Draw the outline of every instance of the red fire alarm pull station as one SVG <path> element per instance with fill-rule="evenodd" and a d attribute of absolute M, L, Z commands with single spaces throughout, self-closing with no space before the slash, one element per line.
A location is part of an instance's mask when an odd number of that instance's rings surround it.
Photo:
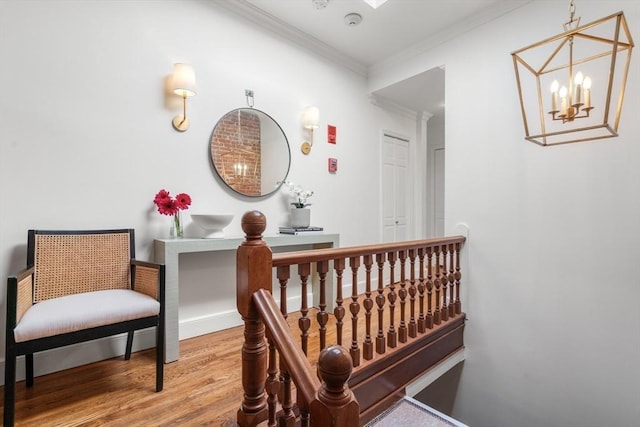
<path fill-rule="evenodd" d="M 330 125 L 328 125 L 327 128 L 328 139 L 328 143 L 336 144 L 336 133 L 337 131 L 336 126 Z"/>
<path fill-rule="evenodd" d="M 328 171 L 332 173 L 338 172 L 337 171 L 338 166 L 337 164 L 338 160 L 335 158 L 329 158 L 328 161 Z"/>

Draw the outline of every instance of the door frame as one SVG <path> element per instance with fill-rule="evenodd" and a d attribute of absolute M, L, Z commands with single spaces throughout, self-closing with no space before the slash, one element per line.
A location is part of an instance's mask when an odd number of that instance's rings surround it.
<path fill-rule="evenodd" d="M 446 155 L 445 145 L 441 143 L 437 144 L 429 145 L 428 149 L 427 164 L 427 182 L 428 186 L 427 199 L 427 234 L 430 238 L 436 236 L 437 226 L 437 216 L 435 199 L 436 197 L 436 187 L 438 184 L 436 177 L 436 151 L 441 149 L 444 150 Z M 444 187 L 445 183 L 443 180 L 442 184 Z"/>
<path fill-rule="evenodd" d="M 379 209 L 380 215 L 378 219 L 379 223 L 379 240 L 382 241 L 383 233 L 383 220 L 382 216 L 383 208 L 382 180 L 383 154 L 383 146 L 385 142 L 385 136 L 407 141 L 409 155 L 407 176 L 408 174 L 410 187 L 407 192 L 408 201 L 407 212 L 407 235 L 408 239 L 419 239 L 424 237 L 426 219 L 425 214 L 425 207 L 427 206 L 426 193 L 426 170 L 427 161 L 426 120 L 418 118 L 417 122 L 416 135 L 411 137 L 404 134 L 387 129 L 381 129 L 379 140 L 379 196 L 380 204 Z"/>

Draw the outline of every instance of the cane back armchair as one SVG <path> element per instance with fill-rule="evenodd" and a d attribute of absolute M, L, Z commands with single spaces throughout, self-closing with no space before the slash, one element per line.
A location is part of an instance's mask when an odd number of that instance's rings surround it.
<path fill-rule="evenodd" d="M 27 268 L 8 278 L 7 296 L 4 417 L 4 426 L 13 425 L 15 412 L 16 357 L 25 355 L 26 387 L 34 386 L 33 353 L 123 333 L 128 333 L 124 359 L 130 359 L 134 330 L 156 327 L 156 392 L 163 389 L 164 307 L 164 266 L 135 260 L 134 229 L 110 230 L 58 231 L 44 230 L 29 230 L 27 246 Z"/>

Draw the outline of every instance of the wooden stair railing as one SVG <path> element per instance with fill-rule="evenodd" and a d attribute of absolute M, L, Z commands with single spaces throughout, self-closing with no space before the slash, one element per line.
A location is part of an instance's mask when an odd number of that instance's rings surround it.
<path fill-rule="evenodd" d="M 245 339 L 242 350 L 242 373 L 244 398 L 237 417 L 238 424 L 242 426 L 254 426 L 266 420 L 269 426 L 281 425 L 276 418 L 276 405 L 280 382 L 276 379 L 275 350 L 279 352 L 281 366 L 286 366 L 286 373 L 293 381 L 299 396 L 297 404 L 301 411 L 302 425 L 333 426 L 353 426 L 359 423 L 359 408 L 356 400 L 346 384 L 352 369 L 352 362 L 348 353 L 338 346 L 324 348 L 318 360 L 318 374 L 324 380 L 320 383 L 305 355 L 292 337 L 289 327 L 271 295 L 271 268 L 270 261 L 271 251 L 261 237 L 266 225 L 264 217 L 256 211 L 243 215 L 242 226 L 247 238 L 237 251 L 238 274 L 237 279 L 237 305 L 245 324 Z M 288 416 L 286 408 L 282 417 L 284 425 L 295 425 L 295 417 Z M 266 357 L 265 324 L 268 325 L 269 358 Z"/>
<path fill-rule="evenodd" d="M 348 388 L 347 382 L 352 370 L 352 361 L 347 351 L 338 345 L 324 348 L 318 359 L 318 375 L 322 378 L 322 382 L 313 374 L 314 370 L 292 335 L 289 327 L 270 293 L 263 288 L 254 293 L 253 300 L 266 328 L 269 345 L 269 366 L 267 383 L 268 426 L 275 426 L 279 424 L 276 417 L 278 385 L 275 366 L 275 349 L 280 354 L 281 365 L 285 366 L 298 392 L 298 405 L 303 413 L 308 413 L 310 424 L 320 426 L 353 426 L 359 423 L 359 406 L 353 394 Z"/>
<path fill-rule="evenodd" d="M 337 248 L 274 254 L 262 239 L 267 221 L 260 212 L 254 211 L 243 215 L 242 226 L 247 238 L 237 250 L 237 305 L 245 325 L 245 339 L 242 351 L 242 378 L 244 395 L 237 419 L 240 426 L 253 426 L 264 422 L 276 426 L 313 425 L 321 419 L 326 425 L 347 426 L 365 423 L 402 396 L 406 385 L 450 355 L 463 348 L 464 315 L 460 298 L 460 254 L 465 238 L 461 236 L 345 248 Z M 298 271 L 300 308 L 292 319 L 297 321 L 297 335 L 292 332 L 293 322 L 288 322 L 287 293 L 294 265 Z M 309 307 L 306 290 L 314 278 L 319 286 L 317 307 Z M 274 273 L 280 288 L 280 310 L 274 301 L 272 280 Z M 359 422 L 345 422 L 354 406 L 359 407 Z M 327 286 L 334 278 L 335 298 L 327 302 Z M 354 372 L 338 368 L 344 361 L 346 356 Z M 321 386 L 313 371 L 316 364 L 323 381 Z M 342 293 L 348 284 L 351 275 L 351 292 Z"/>

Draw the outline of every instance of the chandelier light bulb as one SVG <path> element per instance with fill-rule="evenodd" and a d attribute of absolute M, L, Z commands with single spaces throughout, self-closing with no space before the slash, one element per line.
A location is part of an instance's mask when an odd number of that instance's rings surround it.
<path fill-rule="evenodd" d="M 560 115 L 562 117 L 566 117 L 568 112 L 567 107 L 567 98 L 568 90 L 566 86 L 562 86 L 559 91 L 559 95 L 561 99 L 560 102 L 561 102 Z"/>
<path fill-rule="evenodd" d="M 581 85 L 583 83 L 584 77 L 582 72 L 578 72 L 575 77 L 574 79 L 574 83 L 577 85 Z"/>
<path fill-rule="evenodd" d="M 582 105 L 582 85 L 584 78 L 583 74 L 582 72 L 578 72 L 575 77 L 574 79 L 575 87 L 575 101 L 574 106 L 578 107 Z"/>
<path fill-rule="evenodd" d="M 558 111 L 558 96 L 559 82 L 556 80 L 554 80 L 551 85 L 552 100 L 552 104 L 551 113 L 557 113 Z"/>
<path fill-rule="evenodd" d="M 566 86 L 562 86 L 559 91 L 559 94 L 561 98 L 566 98 L 567 94 L 568 94 L 568 90 Z"/>
<path fill-rule="evenodd" d="M 588 112 L 591 108 L 592 110 L 591 99 L 591 90 L 592 82 L 590 78 L 591 77 L 585 77 L 583 84 L 584 94 L 584 109 Z"/>

